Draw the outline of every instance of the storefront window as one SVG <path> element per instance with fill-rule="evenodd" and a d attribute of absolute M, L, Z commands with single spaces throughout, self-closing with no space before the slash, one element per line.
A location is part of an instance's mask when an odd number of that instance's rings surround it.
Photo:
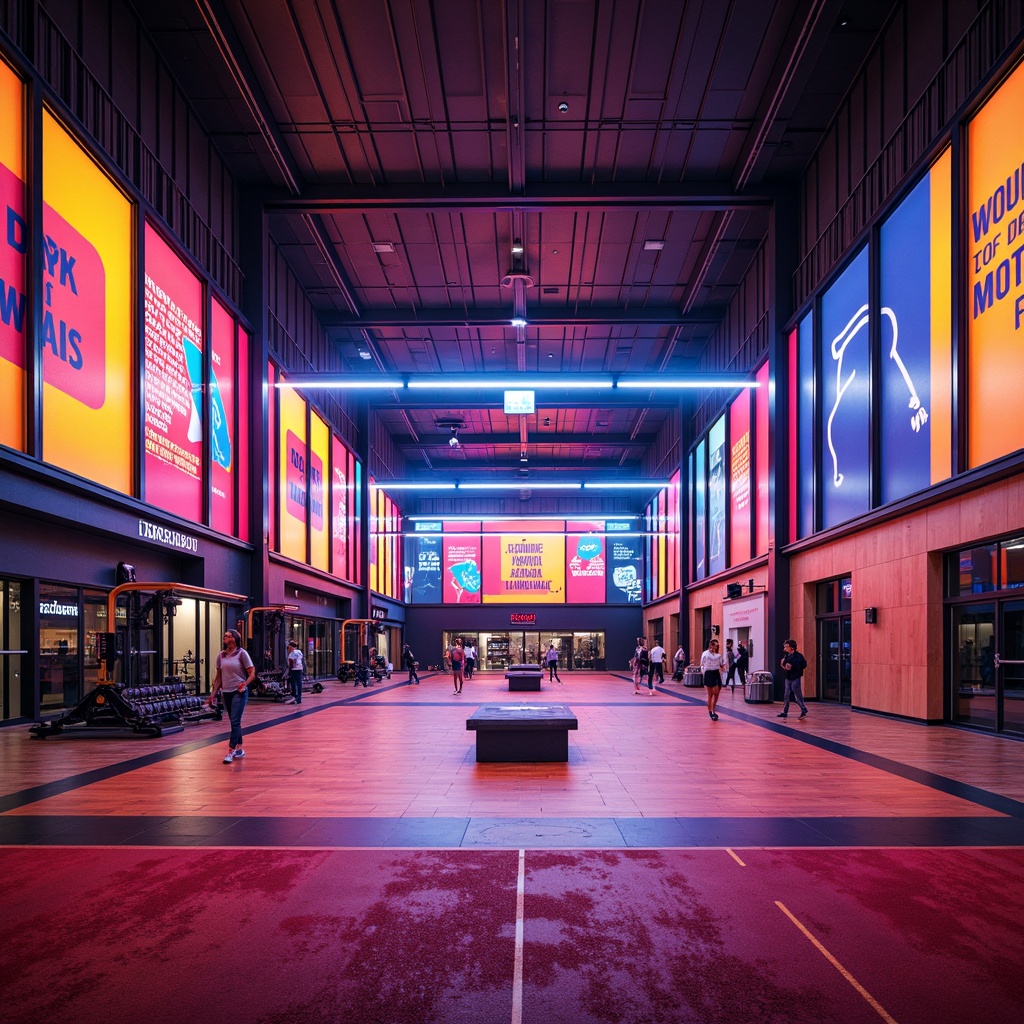
<path fill-rule="evenodd" d="M 31 694 L 25 691 L 24 660 L 26 652 L 22 646 L 22 585 L 17 581 L 0 580 L 0 695 L 2 699 L 2 719 L 29 717 L 32 713 Z"/>
<path fill-rule="evenodd" d="M 81 619 L 79 589 L 44 583 L 40 585 L 40 603 L 39 612 L 40 698 L 42 711 L 75 707 L 83 695 L 79 653 L 79 631 Z"/>

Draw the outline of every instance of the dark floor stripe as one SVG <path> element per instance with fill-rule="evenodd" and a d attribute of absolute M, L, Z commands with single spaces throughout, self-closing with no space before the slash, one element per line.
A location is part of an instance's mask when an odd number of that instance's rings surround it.
<path fill-rule="evenodd" d="M 752 715 L 719 703 L 716 708 L 717 712 L 777 733 L 837 755 L 875 768 L 946 794 L 966 800 L 991 810 L 1017 818 L 1024 818 L 1024 803 L 957 780 L 853 747 L 777 721 Z M 679 699 L 705 706 L 705 701 L 691 695 L 662 690 L 661 692 Z M 812 704 L 808 719 L 813 719 L 814 709 Z"/>
<path fill-rule="evenodd" d="M 532 849 L 798 848 L 939 847 L 1024 847 L 1024 821 L 1005 817 L 671 818 L 539 818 L 517 819 L 469 818 L 331 818 L 204 816 L 12 816 L 0 817 L 0 847 L 20 845 L 253 847 L 258 848 L 307 847 L 328 849 L 350 847 L 437 849 L 441 848 Z"/>

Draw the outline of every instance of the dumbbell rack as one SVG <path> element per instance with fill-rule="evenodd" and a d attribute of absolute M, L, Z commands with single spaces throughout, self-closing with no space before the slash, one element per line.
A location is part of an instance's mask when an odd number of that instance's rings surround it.
<path fill-rule="evenodd" d="M 223 711 L 219 706 L 210 708 L 201 697 L 186 693 L 184 683 L 178 681 L 153 685 L 127 688 L 117 685 L 101 684 L 85 696 L 79 704 L 61 717 L 34 725 L 29 729 L 32 735 L 43 738 L 61 733 L 89 732 L 94 735 L 106 730 L 128 730 L 154 737 L 183 730 L 185 722 L 197 722 L 205 719 L 222 720 Z"/>

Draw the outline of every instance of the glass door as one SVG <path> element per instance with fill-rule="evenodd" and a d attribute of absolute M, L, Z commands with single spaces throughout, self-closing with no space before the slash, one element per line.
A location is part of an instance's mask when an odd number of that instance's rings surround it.
<path fill-rule="evenodd" d="M 1004 731 L 1017 734 L 1024 734 L 1024 600 L 1002 602 L 1000 609 L 998 645 L 993 661 L 997 694 L 1001 697 L 1002 723 Z"/>
<path fill-rule="evenodd" d="M 997 729 L 997 718 L 994 635 L 996 607 L 993 602 L 955 606 L 952 609 L 952 720 L 979 728 L 993 730 Z"/>
<path fill-rule="evenodd" d="M 851 617 L 847 615 L 818 620 L 818 674 L 820 699 L 849 705 L 852 700 L 851 669 Z"/>

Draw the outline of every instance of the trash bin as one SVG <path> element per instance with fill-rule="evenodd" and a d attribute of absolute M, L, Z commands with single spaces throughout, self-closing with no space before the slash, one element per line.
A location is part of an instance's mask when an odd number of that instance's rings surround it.
<path fill-rule="evenodd" d="M 759 704 L 769 704 L 774 702 L 774 679 L 771 672 L 763 671 L 758 671 L 749 674 L 744 698 L 746 703 Z"/>
<path fill-rule="evenodd" d="M 703 686 L 703 677 L 699 666 L 693 665 L 686 667 L 683 676 L 683 687 L 699 687 Z"/>

